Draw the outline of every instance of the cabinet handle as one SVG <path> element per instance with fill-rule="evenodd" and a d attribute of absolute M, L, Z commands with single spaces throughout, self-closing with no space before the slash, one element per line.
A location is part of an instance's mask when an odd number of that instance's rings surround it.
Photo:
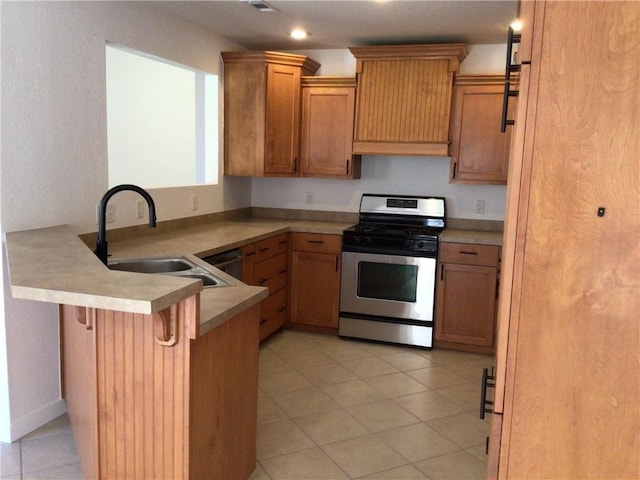
<path fill-rule="evenodd" d="M 346 174 L 349 174 L 349 159 L 346 159 Z"/>
<path fill-rule="evenodd" d="M 440 281 L 443 281 L 444 279 L 444 265 L 442 264 L 440 268 Z"/>
<path fill-rule="evenodd" d="M 462 255 L 478 255 L 478 252 L 468 251 L 460 251 L 458 252 Z"/>
<path fill-rule="evenodd" d="M 282 312 L 286 310 L 286 307 L 282 306 L 278 308 L 278 312 Z"/>
<path fill-rule="evenodd" d="M 513 50 L 513 45 L 520 43 L 521 37 L 519 33 L 514 33 L 513 29 L 510 26 L 508 30 L 507 51 L 505 73 L 505 83 L 501 121 L 501 133 L 506 133 L 506 125 L 513 125 L 516 123 L 511 119 L 507 119 L 507 114 L 509 101 L 509 97 L 517 97 L 519 93 L 517 90 L 511 90 L 510 85 L 510 79 L 511 73 L 520 71 L 520 65 L 511 63 Z"/>
<path fill-rule="evenodd" d="M 453 168 L 453 172 L 452 177 L 454 179 L 456 178 L 457 170 L 457 162 L 454 162 Z"/>
<path fill-rule="evenodd" d="M 258 282 L 259 284 L 263 284 L 266 283 L 269 279 L 266 277 L 259 279 Z"/>
<path fill-rule="evenodd" d="M 336 256 L 335 265 L 335 271 L 338 272 L 339 270 L 339 256 Z"/>
<path fill-rule="evenodd" d="M 271 248 L 269 247 L 262 247 L 264 248 L 260 248 L 259 251 L 261 252 L 265 252 L 269 250 Z"/>
<path fill-rule="evenodd" d="M 279 270 L 278 273 L 281 274 L 287 273 L 288 270 L 286 269 L 281 269 L 283 270 Z"/>
<path fill-rule="evenodd" d="M 244 255 L 247 257 L 249 257 L 254 255 L 257 253 L 254 251 L 250 252 L 249 252 Z"/>
<path fill-rule="evenodd" d="M 266 318 L 262 319 L 259 320 L 259 325 L 263 325 L 264 324 L 269 320 Z"/>
<path fill-rule="evenodd" d="M 290 241 L 286 240 L 282 240 L 278 242 L 280 243 L 278 244 L 282 245 L 286 244 Z"/>
<path fill-rule="evenodd" d="M 481 391 L 480 414 L 480 419 L 484 419 L 485 413 L 493 413 L 493 408 L 494 402 L 487 399 L 487 388 L 495 388 L 495 377 L 493 373 L 493 369 L 490 376 L 487 368 L 483 368 L 482 381 Z"/>
<path fill-rule="evenodd" d="M 324 241 L 322 240 L 308 240 L 308 243 L 313 244 L 324 244 Z"/>

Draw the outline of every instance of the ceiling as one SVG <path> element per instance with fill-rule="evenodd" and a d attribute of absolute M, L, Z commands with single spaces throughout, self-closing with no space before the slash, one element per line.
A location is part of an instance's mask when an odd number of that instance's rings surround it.
<path fill-rule="evenodd" d="M 346 48 L 352 46 L 392 44 L 443 43 L 492 44 L 506 43 L 507 28 L 516 16 L 517 0 L 360 0 L 356 1 L 328 0 L 266 0 L 269 6 L 275 7 L 276 11 L 266 13 L 260 11 L 245 0 L 213 0 L 209 1 L 165 1 L 153 2 L 158 6 L 203 26 L 228 39 L 250 50 L 294 50 Z M 311 34 L 305 41 L 298 41 L 288 38 L 288 32 L 295 27 L 303 27 Z"/>

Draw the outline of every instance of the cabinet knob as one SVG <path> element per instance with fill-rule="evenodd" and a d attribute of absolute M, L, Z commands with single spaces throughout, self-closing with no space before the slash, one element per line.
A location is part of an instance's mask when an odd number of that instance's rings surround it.
<path fill-rule="evenodd" d="M 266 283 L 269 279 L 265 277 L 264 277 L 258 280 L 259 285 L 260 284 L 262 284 Z"/>

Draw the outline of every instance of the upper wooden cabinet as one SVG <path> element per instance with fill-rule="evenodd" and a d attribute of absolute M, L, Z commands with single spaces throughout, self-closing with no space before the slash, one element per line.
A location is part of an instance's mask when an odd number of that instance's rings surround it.
<path fill-rule="evenodd" d="M 300 157 L 301 167 L 301 176 L 353 179 L 360 178 L 360 155 L 352 155 L 352 145 L 354 122 L 355 94 L 356 81 L 354 77 L 302 77 L 302 116 Z"/>
<path fill-rule="evenodd" d="M 356 57 L 357 91 L 353 152 L 357 154 L 387 154 L 448 156 L 451 100 L 454 79 L 460 63 L 466 57 L 467 51 L 465 44 L 443 44 L 439 45 L 418 45 L 351 47 L 350 51 Z"/>
<path fill-rule="evenodd" d="M 299 143 L 301 75 L 313 75 L 320 65 L 306 56 L 265 51 L 261 52 L 223 52 L 224 70 L 224 162 L 226 175 L 257 176 L 297 176 Z"/>
<path fill-rule="evenodd" d="M 450 183 L 485 184 L 506 184 L 511 136 L 511 128 L 505 133 L 500 133 L 500 125 L 504 88 L 504 76 L 488 75 L 486 76 L 460 76 L 456 78 L 452 102 Z"/>

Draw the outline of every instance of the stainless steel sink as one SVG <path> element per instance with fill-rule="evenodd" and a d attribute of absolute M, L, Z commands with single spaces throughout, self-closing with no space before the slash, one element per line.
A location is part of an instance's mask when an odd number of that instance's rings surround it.
<path fill-rule="evenodd" d="M 137 258 L 135 259 L 124 259 L 110 260 L 108 263 L 108 269 L 142 273 L 161 273 L 178 272 L 192 269 L 197 265 L 183 258 Z"/>
<path fill-rule="evenodd" d="M 202 280 L 204 288 L 231 286 L 234 284 L 217 275 L 213 272 L 199 265 L 193 261 L 185 257 L 146 257 L 142 258 L 126 258 L 109 260 L 108 264 L 108 268 L 113 270 L 152 274 L 161 274 L 198 279 Z"/>

